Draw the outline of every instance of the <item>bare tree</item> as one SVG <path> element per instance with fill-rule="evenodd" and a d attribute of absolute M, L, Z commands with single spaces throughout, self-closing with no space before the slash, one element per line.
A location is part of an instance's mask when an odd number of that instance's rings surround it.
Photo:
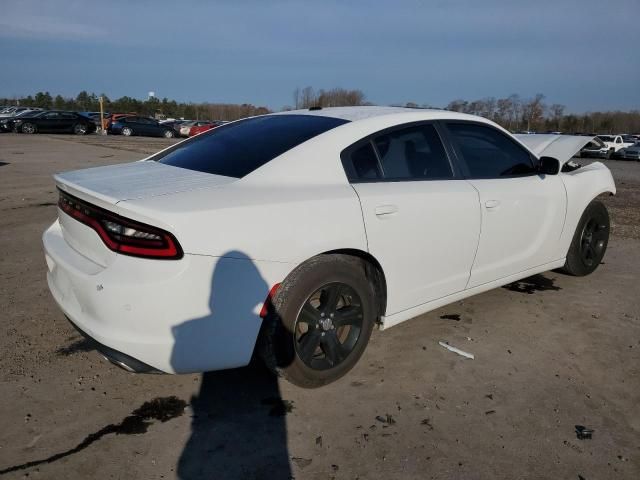
<path fill-rule="evenodd" d="M 549 108 L 551 113 L 554 126 L 557 131 L 561 130 L 561 125 L 563 114 L 564 116 L 565 105 L 554 103 Z"/>
<path fill-rule="evenodd" d="M 300 103 L 300 88 L 298 87 L 296 87 L 293 93 L 294 107 L 296 109 L 297 109 L 301 108 Z"/>

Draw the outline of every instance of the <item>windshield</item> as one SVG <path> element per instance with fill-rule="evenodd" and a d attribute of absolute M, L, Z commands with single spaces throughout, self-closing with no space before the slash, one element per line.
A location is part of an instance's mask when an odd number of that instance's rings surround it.
<path fill-rule="evenodd" d="M 347 122 L 346 120 L 312 115 L 271 115 L 245 119 L 218 127 L 193 138 L 161 153 L 152 159 L 168 165 L 219 175 L 238 178 L 243 177 L 285 152 L 314 137 Z"/>
<path fill-rule="evenodd" d="M 603 135 L 599 135 L 598 138 L 605 142 L 612 142 L 614 141 L 614 137 L 612 136 Z"/>

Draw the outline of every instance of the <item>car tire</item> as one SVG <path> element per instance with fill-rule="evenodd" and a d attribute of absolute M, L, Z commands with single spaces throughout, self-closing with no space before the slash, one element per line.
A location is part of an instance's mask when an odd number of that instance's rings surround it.
<path fill-rule="evenodd" d="M 123 127 L 121 131 L 122 135 L 127 136 L 132 136 L 134 132 L 132 131 L 134 130 L 129 127 Z"/>
<path fill-rule="evenodd" d="M 80 123 L 73 126 L 73 133 L 77 135 L 86 135 L 88 131 L 88 129 L 86 125 Z"/>
<path fill-rule="evenodd" d="M 605 157 L 607 160 L 612 158 L 613 154 L 614 154 L 614 150 L 612 149 L 610 149 L 607 153 Z"/>
<path fill-rule="evenodd" d="M 269 305 L 269 313 L 264 320 L 257 350 L 268 368 L 297 386 L 305 388 L 316 388 L 335 381 L 350 371 L 363 354 L 378 317 L 373 288 L 367 277 L 363 261 L 358 258 L 345 255 L 321 255 L 311 259 L 295 269 L 279 286 Z"/>
<path fill-rule="evenodd" d="M 20 129 L 22 133 L 30 134 L 34 134 L 37 133 L 37 128 L 35 124 L 29 123 L 23 123 Z"/>
<path fill-rule="evenodd" d="M 565 264 L 563 268 L 564 272 L 574 276 L 584 276 L 594 272 L 602 260 L 606 251 L 608 243 L 610 227 L 610 221 L 608 211 L 604 204 L 600 201 L 594 200 L 587 207 L 582 215 L 575 232 L 567 255 Z"/>
<path fill-rule="evenodd" d="M 171 130 L 165 130 L 163 134 L 164 137 L 167 138 L 174 138 L 175 136 L 175 132 Z"/>

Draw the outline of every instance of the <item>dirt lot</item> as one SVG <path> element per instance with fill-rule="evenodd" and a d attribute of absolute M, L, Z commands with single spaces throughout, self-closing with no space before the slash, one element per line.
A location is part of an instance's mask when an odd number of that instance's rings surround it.
<path fill-rule="evenodd" d="M 56 194 L 50 175 L 57 171 L 135 160 L 168 144 L 164 139 L 6 135 L 0 135 L 0 302 L 2 332 L 0 343 L 0 478 L 91 478 L 322 479 L 433 478 L 452 479 L 640 479 L 640 217 L 640 163 L 608 162 L 618 183 L 620 195 L 607 201 L 611 208 L 614 235 L 603 265 L 589 278 L 572 278 L 552 271 L 435 311 L 384 332 L 377 332 L 358 366 L 342 380 L 319 390 L 305 391 L 274 379 L 255 366 L 232 371 L 183 376 L 129 374 L 100 358 L 74 331 L 53 302 L 46 285 L 40 234 L 56 217 Z M 465 359 L 437 345 L 441 339 L 475 354 L 475 360 Z M 575 434 L 576 424 L 593 428 L 593 439 L 580 441 Z"/>

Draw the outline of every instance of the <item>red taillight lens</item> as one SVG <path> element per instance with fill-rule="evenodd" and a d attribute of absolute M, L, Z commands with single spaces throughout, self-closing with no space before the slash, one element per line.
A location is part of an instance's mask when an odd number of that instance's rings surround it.
<path fill-rule="evenodd" d="M 127 255 L 139 257 L 162 259 L 182 259 L 183 253 L 177 241 L 173 235 L 163 230 L 125 218 L 85 202 L 64 192 L 60 191 L 58 205 L 61 210 L 70 216 L 93 229 L 100 237 L 107 247 L 113 251 Z"/>

